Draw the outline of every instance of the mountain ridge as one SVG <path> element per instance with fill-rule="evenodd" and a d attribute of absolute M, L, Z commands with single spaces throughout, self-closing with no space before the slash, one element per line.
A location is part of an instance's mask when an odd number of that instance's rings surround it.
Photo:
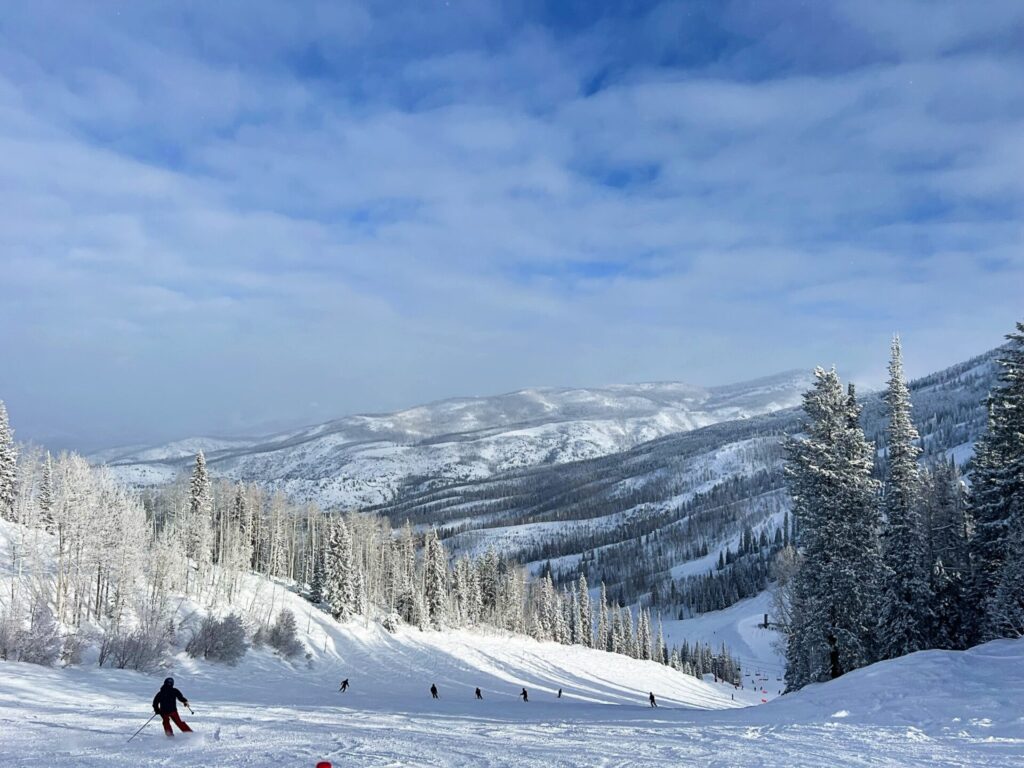
<path fill-rule="evenodd" d="M 542 387 L 525 389 L 490 397 L 449 398 L 385 414 L 359 414 L 259 438 L 190 438 L 148 448 L 104 451 L 89 458 L 108 465 L 120 478 L 138 486 L 166 483 L 183 470 L 198 450 L 204 450 L 212 472 L 234 479 L 268 482 L 297 497 L 318 502 L 327 508 L 352 507 L 387 501 L 408 478 L 430 475 L 454 480 L 485 476 L 517 466 L 558 463 L 614 453 L 660 436 L 794 405 L 809 376 L 804 372 L 789 371 L 744 382 L 714 387 L 701 387 L 680 382 L 649 382 L 579 388 Z"/>

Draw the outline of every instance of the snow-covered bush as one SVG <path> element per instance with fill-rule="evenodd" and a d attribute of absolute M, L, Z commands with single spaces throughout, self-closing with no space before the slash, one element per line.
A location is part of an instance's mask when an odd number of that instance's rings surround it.
<path fill-rule="evenodd" d="M 145 672 L 152 671 L 162 666 L 167 657 L 170 646 L 170 632 L 167 625 L 141 626 L 130 628 L 122 625 L 109 628 L 101 637 L 98 661 L 99 666 L 108 666 L 120 669 L 129 669 Z"/>
<path fill-rule="evenodd" d="M 248 650 L 244 625 L 240 617 L 233 613 L 220 620 L 212 616 L 205 617 L 186 646 L 186 652 L 194 658 L 202 657 L 208 660 L 223 662 L 232 665 L 236 664 Z"/>
<path fill-rule="evenodd" d="M 297 637 L 297 624 L 293 612 L 288 609 L 283 609 L 278 615 L 277 619 L 267 634 L 267 643 L 284 657 L 290 658 L 298 654 L 303 650 L 303 646 Z"/>
<path fill-rule="evenodd" d="M 21 601 L 14 600 L 7 610 L 0 614 L 0 659 L 20 661 L 48 666 L 53 664 L 60 654 L 61 642 L 59 630 L 51 609 L 42 595 L 34 597 L 29 615 L 25 617 Z"/>
<path fill-rule="evenodd" d="M 84 632 L 73 632 L 64 637 L 60 655 L 60 661 L 63 666 L 70 666 L 82 664 L 83 653 L 89 644 L 89 638 Z"/>
<path fill-rule="evenodd" d="M 59 656 L 61 645 L 60 633 L 52 612 L 45 598 L 37 595 L 33 601 L 29 624 L 23 631 L 21 635 L 18 660 L 26 662 L 48 666 L 52 665 Z"/>
<path fill-rule="evenodd" d="M 392 634 L 396 633 L 401 623 L 401 618 L 397 613 L 393 612 L 385 616 L 381 621 L 381 626 L 387 631 Z"/>

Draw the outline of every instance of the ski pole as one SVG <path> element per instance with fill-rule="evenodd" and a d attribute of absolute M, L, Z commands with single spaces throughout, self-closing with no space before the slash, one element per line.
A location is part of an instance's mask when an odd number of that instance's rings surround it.
<path fill-rule="evenodd" d="M 128 739 L 126 743 L 129 742 L 137 736 L 157 715 L 157 713 L 155 713 Z"/>
<path fill-rule="evenodd" d="M 185 703 L 186 708 L 188 708 L 189 712 L 194 715 L 195 714 L 190 705 L 191 704 Z"/>

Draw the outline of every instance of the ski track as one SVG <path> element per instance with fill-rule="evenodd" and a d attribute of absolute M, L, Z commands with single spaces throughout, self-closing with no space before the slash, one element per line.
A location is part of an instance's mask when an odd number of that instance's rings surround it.
<path fill-rule="evenodd" d="M 294 612 L 312 660 L 283 661 L 265 649 L 251 650 L 236 668 L 198 661 L 178 653 L 171 669 L 149 675 L 85 665 L 63 669 L 0 661 L 0 767 L 121 768 L 144 766 L 259 768 L 314 765 L 325 758 L 338 766 L 698 766 L 705 768 L 765 766 L 979 767 L 1024 765 L 1024 639 L 996 641 L 966 652 L 929 651 L 878 664 L 760 705 L 761 693 L 696 679 L 653 662 L 485 630 L 420 631 L 405 626 L 392 635 L 371 621 L 338 623 L 281 585 L 251 575 L 244 580 L 240 602 L 263 616 L 287 606 Z M 772 664 L 771 634 L 756 627 L 764 597 L 712 615 L 665 625 L 671 637 L 731 642 L 761 665 Z M 131 743 L 125 742 L 151 714 L 151 699 L 166 675 L 172 674 L 196 711 L 181 713 L 197 733 L 168 740 L 156 719 Z M 354 687 L 346 694 L 337 692 L 338 682 L 347 676 Z M 661 707 L 647 707 L 647 691 L 655 691 Z M 530 703 L 517 699 L 523 685 L 530 691 Z M 429 698 L 432 681 L 440 688 L 440 700 Z M 483 702 L 472 698 L 476 685 L 484 690 Z"/>
<path fill-rule="evenodd" d="M 533 641 L 458 633 L 407 633 L 387 637 L 402 653 L 390 649 L 374 633 L 360 629 L 344 650 L 374 650 L 379 663 L 367 680 L 361 674 L 349 694 L 336 693 L 336 679 L 352 662 L 329 664 L 327 669 L 293 669 L 262 651 L 235 670 L 204 664 L 178 680 L 197 712 L 182 714 L 199 732 L 167 740 L 156 719 L 131 744 L 125 741 L 148 715 L 148 701 L 159 680 L 135 673 L 90 669 L 58 670 L 13 663 L 0 663 L 0 766 L 252 766 L 311 766 L 324 758 L 338 765 L 381 766 L 796 766 L 1009 766 L 1024 763 L 1023 681 L 1024 641 L 1000 641 L 971 654 L 932 652 L 889 663 L 893 676 L 868 669 L 757 708 L 702 710 L 680 700 L 652 710 L 638 701 L 640 691 L 620 675 L 650 664 L 611 657 L 605 679 L 615 687 L 583 691 L 568 687 L 560 702 L 541 682 L 556 667 L 533 667 L 539 657 L 558 657 L 561 647 L 536 643 L 533 654 L 522 649 Z M 516 699 L 517 687 L 471 662 L 475 645 L 507 647 L 510 666 L 521 672 L 531 668 L 536 677 L 529 704 Z M 908 691 L 904 678 L 919 679 L 925 689 L 951 673 L 971 675 L 982 667 L 962 698 Z M 716 686 L 683 680 L 695 693 L 706 686 L 708 705 L 725 705 Z M 433 671 L 443 698 L 433 702 L 420 677 Z M 472 700 L 472 678 L 486 679 L 485 701 Z M 978 695 L 1002 677 L 997 696 L 979 700 Z M 895 685 L 880 698 L 871 681 Z M 420 663 L 400 666 L 412 660 L 435 660 L 432 671 Z M 837 700 L 847 701 L 850 710 L 836 709 Z M 498 662 L 482 651 L 483 664 Z M 568 649 L 588 657 L 599 652 Z M 394 663 L 390 679 L 381 672 Z M 620 702 L 631 691 L 633 703 Z"/>

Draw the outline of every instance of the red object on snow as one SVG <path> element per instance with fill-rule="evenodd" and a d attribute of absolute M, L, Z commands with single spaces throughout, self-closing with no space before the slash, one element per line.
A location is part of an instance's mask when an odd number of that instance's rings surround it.
<path fill-rule="evenodd" d="M 326 761 L 322 761 L 317 763 L 316 768 L 332 768 L 332 764 Z"/>
<path fill-rule="evenodd" d="M 161 715 L 164 732 L 168 737 L 173 736 L 173 732 L 170 721 L 174 722 L 182 732 L 189 733 L 193 731 L 180 717 L 176 710 L 169 713 Z"/>

